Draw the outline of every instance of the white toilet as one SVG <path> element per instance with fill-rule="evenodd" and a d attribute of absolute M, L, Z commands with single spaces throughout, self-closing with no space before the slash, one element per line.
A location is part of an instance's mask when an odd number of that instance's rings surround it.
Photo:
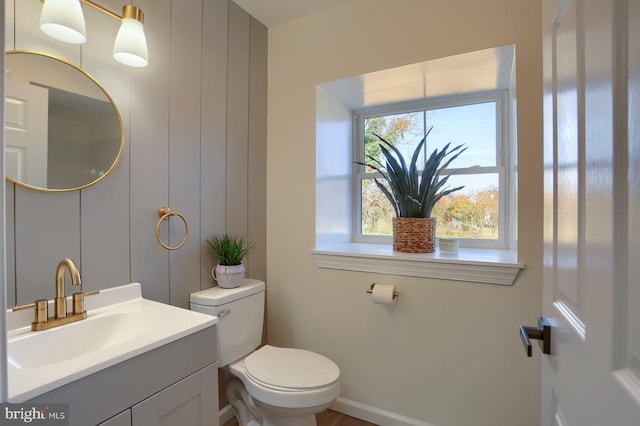
<path fill-rule="evenodd" d="M 335 401 L 340 392 L 339 378 L 340 372 L 336 364 L 328 358 L 310 351 L 266 345 L 257 350 L 262 338 L 265 298 L 265 282 L 246 279 L 241 287 L 229 289 L 215 287 L 191 294 L 190 300 L 191 310 L 211 315 L 218 316 L 217 337 L 218 364 L 233 375 L 227 383 L 226 393 L 241 426 L 316 426 L 315 415 L 327 408 Z"/>

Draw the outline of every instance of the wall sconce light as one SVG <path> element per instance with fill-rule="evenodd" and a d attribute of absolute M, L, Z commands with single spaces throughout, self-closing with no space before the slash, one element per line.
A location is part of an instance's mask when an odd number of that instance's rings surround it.
<path fill-rule="evenodd" d="M 134 67 L 146 67 L 148 63 L 148 51 L 143 25 L 144 15 L 141 9 L 129 4 L 123 6 L 123 15 L 119 15 L 90 0 L 45 0 L 40 17 L 40 27 L 43 32 L 51 37 L 64 42 L 78 44 L 86 43 L 86 30 L 81 1 L 86 4 L 121 21 L 121 25 L 116 37 L 113 50 L 113 58 L 123 64 Z"/>

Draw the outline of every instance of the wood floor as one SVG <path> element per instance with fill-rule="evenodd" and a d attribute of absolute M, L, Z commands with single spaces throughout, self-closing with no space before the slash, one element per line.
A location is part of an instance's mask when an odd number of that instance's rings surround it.
<path fill-rule="evenodd" d="M 316 416 L 318 426 L 375 426 L 374 424 L 330 410 L 326 410 Z M 235 418 L 223 425 L 224 426 L 239 426 L 237 421 Z"/>

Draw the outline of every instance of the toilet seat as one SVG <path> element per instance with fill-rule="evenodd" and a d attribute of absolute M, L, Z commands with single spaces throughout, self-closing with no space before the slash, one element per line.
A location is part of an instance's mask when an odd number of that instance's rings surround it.
<path fill-rule="evenodd" d="M 326 357 L 310 351 L 291 348 L 283 348 L 266 345 L 247 356 L 245 360 L 246 373 L 250 379 L 264 387 L 271 389 L 285 392 L 290 391 L 294 392 L 314 390 L 330 386 L 338 380 L 340 373 L 339 369 L 335 363 Z"/>
<path fill-rule="evenodd" d="M 340 394 L 339 369 L 331 360 L 313 352 L 290 348 L 280 348 L 266 345 L 246 357 L 228 365 L 226 368 L 243 382 L 248 393 L 260 404 L 266 404 L 274 407 L 291 408 L 305 408 L 322 406 L 333 402 Z"/>

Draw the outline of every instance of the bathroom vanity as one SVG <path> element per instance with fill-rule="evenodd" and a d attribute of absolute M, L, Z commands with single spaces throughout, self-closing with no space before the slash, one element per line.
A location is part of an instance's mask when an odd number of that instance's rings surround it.
<path fill-rule="evenodd" d="M 211 327 L 93 374 L 31 399 L 34 403 L 69 402 L 70 425 L 148 426 L 158 424 L 163 424 L 162 420 L 171 417 L 180 419 L 179 424 L 187 426 L 218 425 L 218 379 L 217 366 L 209 354 L 216 354 L 209 341 L 215 341 L 215 327 Z"/>
<path fill-rule="evenodd" d="M 164 422 L 189 426 L 218 425 L 218 379 L 216 353 L 216 331 L 217 318 L 141 298 L 140 284 L 135 283 L 103 291 L 98 295 L 87 298 L 87 319 L 48 330 L 32 332 L 29 325 L 30 316 L 22 312 L 11 312 L 7 315 L 9 319 L 9 402 L 69 403 L 69 424 L 73 426 L 104 425 L 114 426 L 135 425 L 147 426 Z"/>

